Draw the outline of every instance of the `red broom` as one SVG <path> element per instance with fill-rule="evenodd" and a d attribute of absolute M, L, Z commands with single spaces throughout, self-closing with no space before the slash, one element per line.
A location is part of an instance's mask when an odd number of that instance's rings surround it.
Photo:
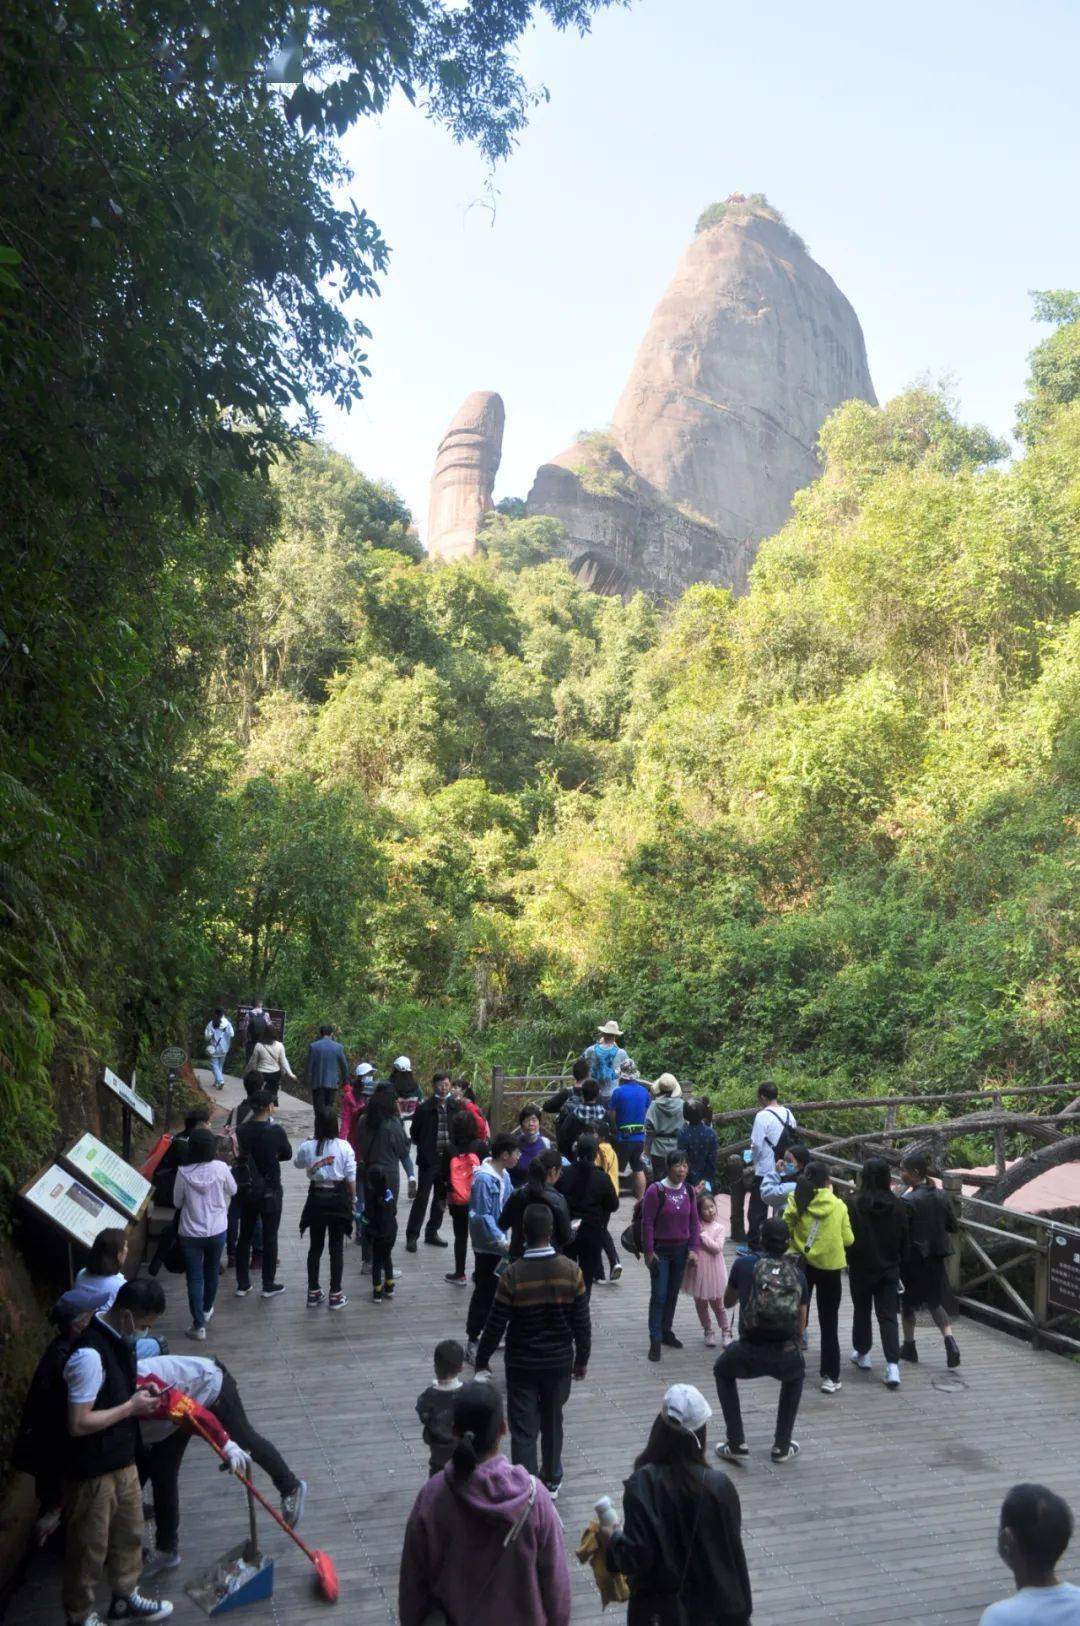
<path fill-rule="evenodd" d="M 296 1544 L 314 1566 L 318 1587 L 328 1602 L 337 1602 L 340 1590 L 339 1581 L 333 1561 L 329 1555 L 317 1549 L 310 1549 L 248 1478 L 230 1468 L 264 1509 Z M 228 1461 L 224 1452 L 200 1425 L 197 1417 L 190 1413 L 188 1419 L 192 1426 L 228 1466 Z"/>

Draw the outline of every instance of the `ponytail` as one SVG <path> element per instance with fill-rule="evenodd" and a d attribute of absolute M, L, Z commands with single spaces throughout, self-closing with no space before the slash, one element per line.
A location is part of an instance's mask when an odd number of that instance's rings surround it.
<path fill-rule="evenodd" d="M 541 1192 L 547 1181 L 547 1176 L 553 1168 L 561 1167 L 562 1160 L 560 1154 L 553 1148 L 547 1148 L 536 1156 L 529 1164 L 526 1173 L 527 1182 L 534 1186 Z"/>
<path fill-rule="evenodd" d="M 463 1386 L 455 1396 L 453 1411 L 453 1430 L 457 1440 L 451 1460 L 456 1479 L 464 1481 L 470 1478 L 482 1458 L 488 1457 L 496 1448 L 504 1423 L 504 1408 L 500 1393 L 492 1384 L 473 1381 Z"/>
<path fill-rule="evenodd" d="M 801 1217 L 806 1211 L 816 1192 L 827 1184 L 830 1178 L 827 1166 L 821 1161 L 815 1160 L 808 1163 L 804 1172 L 797 1180 L 794 1193 L 794 1201 L 797 1214 Z"/>

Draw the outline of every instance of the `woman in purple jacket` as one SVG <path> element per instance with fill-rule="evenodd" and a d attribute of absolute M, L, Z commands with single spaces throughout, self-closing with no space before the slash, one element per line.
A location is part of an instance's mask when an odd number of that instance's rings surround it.
<path fill-rule="evenodd" d="M 439 1608 L 455 1626 L 570 1626 L 570 1582 L 562 1529 L 546 1487 L 522 1466 L 512 1466 L 498 1449 L 506 1428 L 502 1397 L 492 1384 L 472 1382 L 458 1390 L 453 1409 L 453 1430 L 458 1442 L 449 1463 L 426 1482 L 415 1502 L 406 1527 L 399 1579 L 399 1626 L 420 1626 Z"/>
<path fill-rule="evenodd" d="M 669 1154 L 666 1177 L 649 1186 L 642 1201 L 641 1226 L 643 1252 L 651 1274 L 651 1286 L 648 1316 L 650 1345 L 648 1359 L 653 1362 L 660 1362 L 662 1345 L 681 1350 L 683 1343 L 673 1333 L 673 1318 L 689 1255 L 699 1252 L 700 1227 L 694 1191 L 687 1185 L 688 1161 L 686 1152 L 681 1150 Z"/>

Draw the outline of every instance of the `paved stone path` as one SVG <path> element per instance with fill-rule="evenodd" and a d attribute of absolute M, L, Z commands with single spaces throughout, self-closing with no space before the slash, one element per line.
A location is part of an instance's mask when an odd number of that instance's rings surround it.
<path fill-rule="evenodd" d="M 904 1389 L 890 1395 L 874 1374 L 846 1374 L 839 1396 L 807 1385 L 796 1431 L 803 1454 L 793 1467 L 773 1467 L 768 1459 L 777 1389 L 764 1381 L 743 1387 L 744 1416 L 754 1454 L 748 1467 L 733 1470 L 742 1503 L 757 1626 L 859 1626 L 913 1619 L 937 1626 L 976 1622 L 988 1602 L 1008 1593 L 1008 1576 L 994 1554 L 996 1516 L 1004 1491 L 1018 1479 L 1044 1480 L 1080 1509 L 1080 1367 L 1004 1335 L 961 1321 L 964 1363 L 956 1374 L 946 1374 L 939 1341 L 928 1326 L 920 1333 L 924 1362 L 905 1371 Z M 334 1558 L 342 1582 L 342 1599 L 333 1615 L 351 1626 L 389 1626 L 394 1621 L 401 1535 L 412 1500 L 427 1474 L 414 1399 L 428 1381 L 433 1345 L 443 1336 L 462 1336 L 468 1293 L 443 1282 L 447 1253 L 422 1246 L 417 1256 L 404 1254 L 404 1211 L 397 1254 L 403 1276 L 394 1302 L 375 1307 L 355 1249 L 346 1250 L 347 1310 L 333 1315 L 305 1308 L 304 1249 L 297 1228 L 305 1177 L 287 1168 L 280 1274 L 289 1292 L 265 1303 L 256 1295 L 236 1301 L 227 1275 L 207 1345 L 189 1344 L 182 1278 L 166 1277 L 169 1306 L 165 1329 L 175 1352 L 218 1354 L 234 1372 L 255 1423 L 310 1483 L 303 1535 Z M 580 1569 L 572 1550 L 599 1494 L 618 1494 L 667 1384 L 694 1381 L 712 1401 L 711 1354 L 703 1349 L 691 1303 L 679 1312 L 678 1328 L 687 1343 L 683 1352 L 667 1352 L 659 1369 L 645 1361 L 645 1270 L 629 1259 L 621 1285 L 594 1293 L 594 1354 L 587 1381 L 577 1386 L 567 1409 L 566 1478 L 559 1504 L 571 1550 L 575 1624 L 602 1618 L 589 1569 Z M 205 1618 L 183 1593 L 184 1584 L 245 1535 L 245 1498 L 197 1441 L 188 1448 L 182 1477 L 182 1569 L 167 1576 L 162 1591 L 174 1601 L 177 1626 Z M 260 1519 L 261 1543 L 277 1560 L 274 1600 L 236 1616 L 252 1626 L 304 1626 L 331 1617 L 313 1589 L 310 1566 L 266 1517 Z M 59 1618 L 58 1573 L 54 1561 L 37 1559 L 8 1616 L 9 1626 L 41 1626 Z M 280 1116 L 296 1144 L 309 1131 L 311 1108 L 282 1094 Z M 1063 1573 L 1080 1581 L 1080 1538 Z M 214 1100 L 232 1104 L 240 1090 L 234 1081 Z M 807 1371 L 815 1371 L 814 1331 Z"/>

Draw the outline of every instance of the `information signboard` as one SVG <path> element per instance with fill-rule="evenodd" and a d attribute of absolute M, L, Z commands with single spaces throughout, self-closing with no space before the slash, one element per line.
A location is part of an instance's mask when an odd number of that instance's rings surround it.
<path fill-rule="evenodd" d="M 1049 1240 L 1048 1301 L 1055 1308 L 1080 1313 L 1080 1235 L 1053 1228 Z"/>
<path fill-rule="evenodd" d="M 154 1119 L 154 1114 L 152 1106 L 110 1069 L 104 1067 L 103 1084 L 147 1124 L 152 1126 Z"/>
<path fill-rule="evenodd" d="M 252 1005 L 239 1005 L 237 1011 L 236 1038 L 239 1045 L 247 1051 L 249 1021 Z M 276 1008 L 264 1008 L 264 1014 L 273 1029 L 273 1038 L 284 1040 L 286 1028 L 286 1014 L 284 1010 Z"/>
<path fill-rule="evenodd" d="M 149 1199 L 152 1188 L 150 1182 L 93 1135 L 86 1133 L 62 1155 L 64 1163 L 129 1219 L 136 1219 L 141 1215 Z"/>
<path fill-rule="evenodd" d="M 60 1228 L 68 1239 L 89 1248 L 99 1232 L 117 1225 L 116 1209 L 95 1192 L 75 1179 L 67 1170 L 54 1163 L 21 1192 L 22 1199 L 36 1212 Z"/>
<path fill-rule="evenodd" d="M 171 1071 L 175 1071 L 182 1067 L 187 1059 L 187 1053 L 182 1046 L 169 1046 L 162 1050 L 159 1057 L 162 1066 Z"/>

